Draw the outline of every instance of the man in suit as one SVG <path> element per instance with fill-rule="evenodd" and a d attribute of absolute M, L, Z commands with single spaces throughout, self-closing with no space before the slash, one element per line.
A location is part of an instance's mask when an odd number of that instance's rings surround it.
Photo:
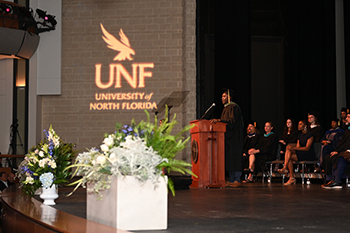
<path fill-rule="evenodd" d="M 8 183 L 7 183 L 8 181 L 6 172 L 1 172 L 0 175 L 0 191 L 2 191 L 6 188 L 8 187 Z"/>
<path fill-rule="evenodd" d="M 8 186 L 14 185 L 16 183 L 15 178 L 15 174 L 11 172 L 8 174 Z"/>

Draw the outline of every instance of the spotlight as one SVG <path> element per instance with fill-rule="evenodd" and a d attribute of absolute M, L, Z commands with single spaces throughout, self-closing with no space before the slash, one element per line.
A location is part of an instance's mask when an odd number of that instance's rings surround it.
<path fill-rule="evenodd" d="M 0 8 L 4 13 L 8 13 L 8 14 L 12 13 L 12 6 L 8 4 L 2 3 L 0 3 Z"/>
<path fill-rule="evenodd" d="M 51 15 L 47 15 L 48 18 L 47 21 L 50 22 L 53 27 L 55 27 L 55 26 L 57 23 L 56 19 L 55 21 L 55 16 Z"/>
<path fill-rule="evenodd" d="M 50 31 L 53 30 L 55 30 L 55 26 L 57 25 L 57 21 L 55 20 L 55 16 L 48 14 L 44 11 L 40 9 L 36 9 L 36 12 L 39 18 L 43 19 L 43 21 L 42 22 L 38 21 L 36 22 L 38 26 L 39 25 L 41 26 L 37 28 L 39 33 Z"/>
<path fill-rule="evenodd" d="M 39 9 L 36 9 L 36 11 L 39 16 L 39 18 L 44 18 L 42 19 L 47 20 L 45 18 L 47 17 L 46 13 L 47 12 Z"/>
<path fill-rule="evenodd" d="M 46 11 L 40 10 L 41 9 L 36 9 L 36 11 L 39 16 L 39 18 L 45 19 L 43 20 L 50 23 L 52 23 L 50 24 L 54 27 L 57 23 L 56 19 L 55 21 L 55 16 L 47 14 Z"/>

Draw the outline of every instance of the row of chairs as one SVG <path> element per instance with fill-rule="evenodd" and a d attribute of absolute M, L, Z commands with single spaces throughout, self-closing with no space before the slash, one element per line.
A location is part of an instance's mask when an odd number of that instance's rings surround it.
<path fill-rule="evenodd" d="M 295 161 L 292 163 L 298 167 L 297 171 L 300 171 L 295 173 L 296 177 L 300 177 L 302 181 L 302 184 L 305 184 L 305 179 L 307 179 L 307 183 L 309 183 L 311 177 L 312 178 L 319 178 L 323 179 L 325 177 L 324 176 L 321 171 L 315 175 L 316 174 L 311 175 L 310 171 L 310 165 L 313 169 L 319 165 L 319 160 L 321 152 L 321 143 L 314 143 L 315 150 L 316 156 L 316 160 L 314 161 Z M 279 166 L 283 166 L 284 164 L 284 160 L 281 160 L 280 151 L 280 146 L 278 143 L 276 154 L 277 152 L 276 160 L 272 161 L 266 161 L 265 165 L 262 168 L 262 180 L 263 184 L 265 182 L 265 178 L 267 178 L 268 182 L 271 182 L 272 178 L 277 176 L 274 173 L 274 167 Z M 284 183 L 285 174 L 281 175 L 282 179 L 282 183 Z M 301 165 L 301 170 L 300 168 Z"/>

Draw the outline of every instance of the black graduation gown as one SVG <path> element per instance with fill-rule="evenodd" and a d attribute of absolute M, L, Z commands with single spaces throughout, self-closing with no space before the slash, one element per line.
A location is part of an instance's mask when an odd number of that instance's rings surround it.
<path fill-rule="evenodd" d="M 247 156 L 243 156 L 243 162 L 242 160 L 243 167 L 244 169 L 249 167 L 249 159 L 248 150 L 254 148 L 256 148 L 258 145 L 260 136 L 258 135 L 260 134 L 254 134 L 256 135 L 249 137 L 247 134 L 244 139 L 243 149 L 243 153 L 247 154 L 245 155 Z"/>
<path fill-rule="evenodd" d="M 261 152 L 256 155 L 259 156 L 263 157 L 263 160 L 268 161 L 275 160 L 276 158 L 277 151 L 275 151 L 276 149 L 277 138 L 275 134 L 271 134 L 267 137 L 266 137 L 263 135 L 261 136 L 257 150 L 258 148 L 260 151 Z"/>
<path fill-rule="evenodd" d="M 339 140 L 336 147 L 336 151 L 339 153 L 343 152 L 349 149 L 350 149 L 350 130 L 348 129 L 346 130 L 345 130 L 343 135 Z"/>
<path fill-rule="evenodd" d="M 240 107 L 236 104 L 232 102 L 224 108 L 220 120 L 222 122 L 227 123 L 226 127 L 225 140 L 225 170 L 229 171 L 242 172 L 242 165 L 243 143 L 243 119 Z"/>
<path fill-rule="evenodd" d="M 331 157 L 329 156 L 331 155 L 325 155 L 325 159 L 322 162 L 322 167 L 325 168 L 327 176 L 332 174 L 332 165 L 335 170 L 337 165 L 338 159 L 338 157 L 343 155 L 342 154 L 347 150 L 350 149 L 350 130 L 348 129 L 347 128 L 344 132 L 343 136 L 340 138 L 337 144 L 335 151 L 336 151 L 339 153 Z"/>
<path fill-rule="evenodd" d="M 245 136 L 244 140 L 243 153 L 248 154 L 248 150 L 252 148 L 256 148 L 258 146 L 259 140 L 259 136 L 260 138 L 259 134 L 255 134 L 254 136 L 250 137 L 247 135 Z"/>
<path fill-rule="evenodd" d="M 312 142 L 316 143 L 319 143 L 321 140 L 324 134 L 324 131 L 322 127 L 320 126 L 316 126 L 318 127 L 311 128 L 310 131 L 312 131 L 314 135 L 314 141 Z"/>

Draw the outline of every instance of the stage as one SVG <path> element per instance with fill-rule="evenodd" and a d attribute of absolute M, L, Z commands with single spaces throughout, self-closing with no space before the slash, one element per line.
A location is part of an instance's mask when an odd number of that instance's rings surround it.
<path fill-rule="evenodd" d="M 173 233 L 192 232 L 319 232 L 350 232 L 350 220 L 348 216 L 350 209 L 350 190 L 325 190 L 321 188 L 321 180 L 312 180 L 312 185 L 301 185 L 301 180 L 294 186 L 283 186 L 277 178 L 271 184 L 258 182 L 246 184 L 238 188 L 212 189 L 190 189 L 176 190 L 176 196 L 169 195 L 169 208 L 168 229 L 163 231 L 137 231 L 141 232 L 169 232 Z M 85 191 L 81 188 L 69 198 L 61 194 L 67 194 L 69 190 L 61 189 L 60 195 L 55 208 L 84 218 L 86 213 L 85 202 Z"/>

